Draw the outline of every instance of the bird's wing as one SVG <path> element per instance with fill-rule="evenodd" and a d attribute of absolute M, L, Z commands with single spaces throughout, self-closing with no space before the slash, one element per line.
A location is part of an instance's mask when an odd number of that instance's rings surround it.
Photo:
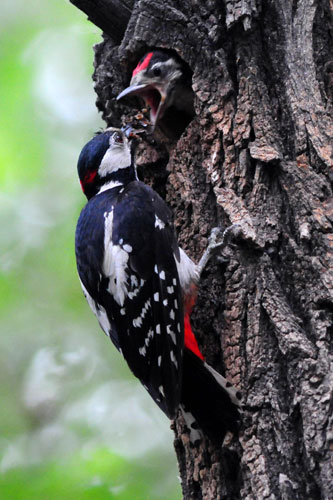
<path fill-rule="evenodd" d="M 140 380 L 158 405 L 170 418 L 174 417 L 180 401 L 183 345 L 183 311 L 180 284 L 174 255 L 178 250 L 170 211 L 162 199 L 151 189 L 141 182 L 134 182 L 118 191 L 117 200 L 110 200 L 100 211 L 94 226 L 102 227 L 103 231 L 95 229 L 91 238 L 90 247 L 99 246 L 98 252 L 93 250 L 94 258 L 85 265 L 90 266 L 93 259 L 94 264 L 94 272 L 90 267 L 89 272 L 94 274 L 93 286 L 87 285 L 87 280 L 83 280 L 79 269 L 80 278 L 93 301 L 96 309 L 95 313 L 103 329 L 110 333 L 112 339 L 125 358 L 131 370 Z M 91 208 L 90 213 L 96 218 L 96 210 Z M 94 198 L 108 197 L 106 192 Z M 101 245 L 104 254 L 101 260 Z"/>

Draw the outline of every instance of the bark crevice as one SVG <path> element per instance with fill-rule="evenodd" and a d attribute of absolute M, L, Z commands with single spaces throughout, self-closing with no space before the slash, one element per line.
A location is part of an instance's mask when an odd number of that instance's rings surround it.
<path fill-rule="evenodd" d="M 195 96 L 195 116 L 178 140 L 158 147 L 152 145 L 139 153 L 140 173 L 166 200 L 173 210 L 180 243 L 194 260 L 199 260 L 212 227 L 239 223 L 241 231 L 238 240 L 225 251 L 223 263 L 212 262 L 205 273 L 193 319 L 200 345 L 209 362 L 242 391 L 244 404 L 240 433 L 232 438 L 220 449 L 205 439 L 197 446 L 192 446 L 182 416 L 175 420 L 175 447 L 181 475 L 184 499 L 189 500 L 296 500 L 333 500 L 332 463 L 333 435 L 332 397 L 333 379 L 333 294 L 332 271 L 333 230 L 331 118 L 333 88 L 332 23 L 329 0 L 268 1 L 263 3 L 256 0 L 191 1 L 106 0 L 102 1 L 72 0 L 105 32 L 104 41 L 95 48 L 95 85 L 98 107 L 108 125 L 118 126 L 129 108 L 114 99 L 128 84 L 133 67 L 147 49 L 157 47 L 175 50 L 193 72 L 192 85 Z"/>

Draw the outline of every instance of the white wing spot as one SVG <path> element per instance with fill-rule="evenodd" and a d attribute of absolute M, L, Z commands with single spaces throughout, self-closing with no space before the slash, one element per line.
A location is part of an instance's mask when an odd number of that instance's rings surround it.
<path fill-rule="evenodd" d="M 178 363 L 176 359 L 173 351 L 170 351 L 170 357 L 171 361 L 175 364 L 176 368 L 178 368 Z"/>
<path fill-rule="evenodd" d="M 123 243 L 123 239 L 122 237 L 119 241 L 119 244 L 122 245 Z"/>
<path fill-rule="evenodd" d="M 173 285 L 177 286 L 175 285 L 177 285 L 177 281 L 174 277 L 173 280 Z"/>
<path fill-rule="evenodd" d="M 141 327 L 143 321 L 142 321 L 145 316 L 147 312 L 150 307 L 151 303 L 150 299 L 148 299 L 142 308 L 140 316 L 136 318 L 132 321 L 134 327 Z M 148 335 L 149 337 L 149 333 L 153 331 L 151 330 L 149 330 Z"/>
<path fill-rule="evenodd" d="M 154 295 L 154 301 L 157 302 L 159 301 L 159 294 L 157 291 Z"/>
<path fill-rule="evenodd" d="M 132 321 L 133 325 L 135 328 L 143 326 L 142 325 L 142 318 L 140 317 L 138 317 Z"/>
<path fill-rule="evenodd" d="M 156 327 L 156 334 L 160 334 L 161 332 L 160 324 L 157 324 Z"/>
<path fill-rule="evenodd" d="M 166 306 L 168 305 L 168 299 L 164 299 L 163 301 L 163 305 Z"/>
<path fill-rule="evenodd" d="M 198 441 L 202 438 L 202 434 L 200 430 L 197 427 L 196 421 L 191 413 L 186 411 L 182 405 L 180 405 L 180 408 L 183 414 L 184 419 L 188 428 L 190 432 L 190 439 L 192 443 L 194 443 Z"/>
<path fill-rule="evenodd" d="M 162 356 L 160 355 L 159 354 L 157 362 L 159 367 L 161 366 Z"/>
<path fill-rule="evenodd" d="M 132 288 L 133 287 L 137 287 L 138 285 L 138 281 L 136 276 L 135 275 L 131 275 L 130 278 Z"/>
<path fill-rule="evenodd" d="M 156 264 L 154 267 L 154 271 L 157 275 L 158 273 L 158 268 Z"/>
<path fill-rule="evenodd" d="M 162 229 L 165 227 L 165 223 L 155 215 L 155 227 L 159 227 L 157 228 Z"/>
<path fill-rule="evenodd" d="M 123 245 L 123 249 L 128 253 L 132 252 L 132 246 L 128 244 L 124 244 L 126 245 Z"/>
<path fill-rule="evenodd" d="M 170 311 L 170 317 L 173 321 L 175 318 L 175 312 L 172 308 Z"/>
<path fill-rule="evenodd" d="M 178 302 L 176 298 L 174 301 L 174 305 L 175 309 L 179 310 L 178 309 Z"/>
<path fill-rule="evenodd" d="M 141 348 L 139 348 L 139 353 L 144 356 L 146 355 L 146 347 L 144 346 Z"/>
<path fill-rule="evenodd" d="M 176 343 L 176 337 L 175 333 L 171 329 L 171 325 L 167 325 L 167 334 L 169 334 L 170 335 L 172 340 L 175 345 Z"/>
<path fill-rule="evenodd" d="M 162 385 L 159 386 L 159 391 L 163 396 L 164 397 L 165 397 L 164 390 Z"/>
<path fill-rule="evenodd" d="M 163 269 L 159 274 L 160 279 L 165 280 L 165 273 Z"/>
<path fill-rule="evenodd" d="M 150 299 L 148 299 L 145 304 L 143 310 L 142 308 L 141 317 L 144 317 L 146 313 L 150 307 L 151 303 Z"/>
<path fill-rule="evenodd" d="M 172 286 L 168 287 L 167 286 L 167 291 L 170 295 L 171 294 L 174 292 L 174 287 Z"/>
<path fill-rule="evenodd" d="M 124 316 L 126 313 L 126 312 L 125 308 L 121 308 L 120 310 L 120 314 Z"/>
<path fill-rule="evenodd" d="M 128 296 L 131 300 L 138 295 L 140 290 L 144 284 L 145 282 L 145 281 L 141 279 L 140 281 L 140 285 L 138 285 L 138 282 L 136 276 L 132 275 L 131 276 L 131 284 L 133 287 L 136 286 L 138 287 L 133 290 L 134 291 L 128 292 Z M 128 255 L 127 253 L 126 255 Z"/>
<path fill-rule="evenodd" d="M 181 328 L 180 327 L 180 323 L 177 323 L 177 329 L 180 334 Z"/>
<path fill-rule="evenodd" d="M 148 338 L 152 338 L 154 336 L 154 332 L 153 329 L 149 329 L 148 334 Z"/>

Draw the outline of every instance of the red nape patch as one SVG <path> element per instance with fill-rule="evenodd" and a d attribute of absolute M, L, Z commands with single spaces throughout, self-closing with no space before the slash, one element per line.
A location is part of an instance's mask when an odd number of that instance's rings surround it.
<path fill-rule="evenodd" d="M 190 315 L 186 314 L 184 320 L 184 336 L 185 348 L 189 349 L 191 351 L 198 357 L 204 361 L 204 357 L 200 351 L 195 337 L 193 332 L 191 328 L 189 316 Z"/>
<path fill-rule="evenodd" d="M 132 78 L 133 77 L 138 73 L 143 70 L 147 68 L 151 59 L 153 55 L 153 52 L 149 52 L 151 53 L 148 53 L 142 61 L 142 62 L 140 61 L 136 68 L 134 70 L 132 74 Z"/>

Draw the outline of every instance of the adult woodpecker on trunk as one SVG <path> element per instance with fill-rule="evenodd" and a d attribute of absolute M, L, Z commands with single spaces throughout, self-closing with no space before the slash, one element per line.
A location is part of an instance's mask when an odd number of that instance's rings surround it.
<path fill-rule="evenodd" d="M 191 73 L 188 67 L 181 61 L 179 57 L 172 52 L 159 49 L 146 53 L 141 59 L 133 71 L 130 85 L 119 94 L 117 100 L 130 95 L 136 95 L 143 99 L 145 106 L 150 107 L 150 120 L 153 128 L 158 125 L 168 136 L 176 136 L 180 134 L 192 119 L 194 115 L 194 110 L 193 103 L 194 95 L 191 85 Z"/>
<path fill-rule="evenodd" d="M 201 429 L 214 440 L 221 443 L 227 430 L 235 432 L 237 428 L 238 413 L 236 392 L 224 378 L 206 363 L 191 329 L 189 316 L 195 300 L 196 286 L 201 270 L 201 264 L 196 265 L 178 245 L 169 208 L 156 192 L 137 178 L 135 160 L 135 141 L 126 136 L 131 134 L 118 129 L 110 128 L 95 136 L 83 149 L 78 160 L 78 171 L 82 189 L 88 200 L 79 217 L 75 239 L 77 267 L 84 294 L 101 327 L 124 357 L 133 373 L 139 379 L 157 404 L 170 419 L 176 416 L 178 408 L 182 409 L 194 439 L 197 432 L 192 422 L 196 421 Z M 208 253 L 201 262 L 203 267 Z"/>

